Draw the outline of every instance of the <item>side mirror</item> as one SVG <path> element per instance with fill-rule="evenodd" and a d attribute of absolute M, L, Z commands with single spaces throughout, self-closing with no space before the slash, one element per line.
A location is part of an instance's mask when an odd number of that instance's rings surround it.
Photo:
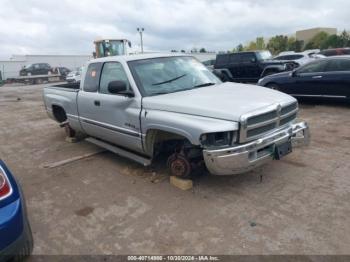
<path fill-rule="evenodd" d="M 114 94 L 120 94 L 125 95 L 129 97 L 133 97 L 134 95 L 133 93 L 127 90 L 127 86 L 126 82 L 122 81 L 111 81 L 108 85 L 108 89 L 109 93 Z"/>
<path fill-rule="evenodd" d="M 133 47 L 132 46 L 131 42 L 129 40 L 128 43 L 129 48 Z"/>

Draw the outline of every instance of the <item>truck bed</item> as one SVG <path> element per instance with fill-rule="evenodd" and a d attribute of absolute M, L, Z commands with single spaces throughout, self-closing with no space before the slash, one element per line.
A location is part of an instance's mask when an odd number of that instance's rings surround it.
<path fill-rule="evenodd" d="M 61 88 L 68 89 L 79 90 L 80 88 L 80 83 L 64 83 L 66 84 L 62 84 L 50 86 L 50 88 Z"/>
<path fill-rule="evenodd" d="M 55 117 L 54 111 L 56 110 L 63 111 L 67 117 L 72 116 L 78 116 L 77 107 L 77 96 L 79 92 L 79 83 L 77 84 L 61 84 L 49 86 L 45 87 L 43 91 L 44 96 L 44 100 L 45 106 L 48 112 L 50 117 L 58 121 Z"/>

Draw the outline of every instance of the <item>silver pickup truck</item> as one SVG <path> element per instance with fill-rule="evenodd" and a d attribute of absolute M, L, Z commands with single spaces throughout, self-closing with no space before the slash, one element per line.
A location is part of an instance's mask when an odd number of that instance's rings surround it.
<path fill-rule="evenodd" d="M 217 175 L 228 175 L 246 172 L 273 159 L 279 159 L 291 152 L 293 146 L 309 144 L 309 128 L 305 122 L 296 122 L 298 107 L 297 101 L 291 96 L 262 87 L 235 83 L 223 83 L 202 64 L 190 56 L 167 54 L 146 54 L 142 55 L 119 56 L 96 59 L 89 62 L 85 67 L 80 85 L 69 84 L 46 87 L 44 91 L 44 103 L 49 116 L 65 127 L 69 135 L 73 136 L 78 132 L 86 135 L 89 141 L 125 157 L 130 158 L 146 166 L 151 164 L 154 159 L 158 157 L 165 159 L 172 175 L 183 177 L 189 176 L 195 168 L 204 162 L 210 173 Z"/>

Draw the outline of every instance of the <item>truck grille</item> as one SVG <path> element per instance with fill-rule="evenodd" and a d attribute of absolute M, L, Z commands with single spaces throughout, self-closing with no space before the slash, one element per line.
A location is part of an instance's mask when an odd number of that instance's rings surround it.
<path fill-rule="evenodd" d="M 290 123 L 297 117 L 298 105 L 296 101 L 288 105 L 280 106 L 279 104 L 269 107 L 266 111 L 257 113 L 252 113 L 245 115 L 241 116 L 240 142 L 247 142 L 257 138 L 277 128 L 281 127 Z"/>

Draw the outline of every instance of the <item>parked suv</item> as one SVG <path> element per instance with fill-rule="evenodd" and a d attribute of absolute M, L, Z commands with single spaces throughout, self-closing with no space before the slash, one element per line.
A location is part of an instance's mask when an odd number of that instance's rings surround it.
<path fill-rule="evenodd" d="M 350 48 L 336 48 L 334 49 L 329 49 L 321 51 L 322 52 L 318 53 L 328 57 L 329 56 L 335 56 L 346 55 L 350 55 Z"/>
<path fill-rule="evenodd" d="M 283 55 L 279 55 L 273 58 L 273 60 L 286 61 L 293 61 L 299 64 L 299 65 L 303 65 L 312 61 L 317 58 L 311 57 L 307 54 L 303 53 L 291 53 L 289 54 Z"/>
<path fill-rule="evenodd" d="M 52 73 L 52 69 L 50 65 L 47 63 L 34 63 L 36 64 L 31 64 L 27 66 L 20 70 L 20 76 L 24 76 L 39 75 L 47 75 Z"/>
<path fill-rule="evenodd" d="M 216 75 L 220 74 L 223 81 L 246 82 L 252 82 L 256 83 L 261 77 L 271 74 L 293 69 L 299 65 L 293 61 L 282 61 L 272 60 L 272 54 L 268 51 L 253 51 L 251 52 L 239 52 L 235 53 L 221 54 L 217 55 L 216 61 L 214 67 L 214 72 Z"/>

